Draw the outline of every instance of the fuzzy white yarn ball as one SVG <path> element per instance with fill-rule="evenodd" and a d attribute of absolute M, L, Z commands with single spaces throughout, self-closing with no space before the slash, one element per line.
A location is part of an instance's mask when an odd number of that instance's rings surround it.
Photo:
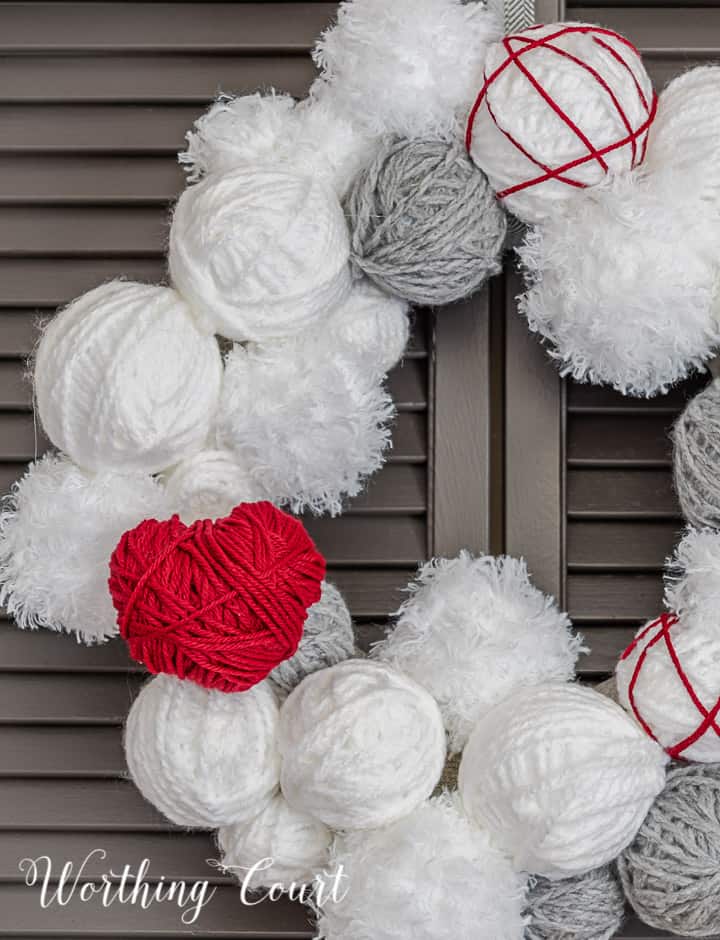
<path fill-rule="evenodd" d="M 345 834 L 337 838 L 329 871 L 343 870 L 339 898 L 328 898 L 321 908 L 318 924 L 319 936 L 328 940 L 493 940 L 523 940 L 525 921 L 522 914 L 527 878 L 514 872 L 505 858 L 492 844 L 487 834 L 470 823 L 462 814 L 456 797 L 444 794 L 423 804 L 403 819 L 378 830 Z"/>
<path fill-rule="evenodd" d="M 277 344 L 237 346 L 227 355 L 218 421 L 218 437 L 221 445 L 232 450 L 264 488 L 267 500 L 292 507 L 293 512 L 308 508 L 315 512 L 339 513 L 343 498 L 359 494 L 366 478 L 381 467 L 390 439 L 389 423 L 393 413 L 392 400 L 369 368 L 337 348 L 332 336 L 315 335 Z"/>
<path fill-rule="evenodd" d="M 452 750 L 461 751 L 478 719 L 518 688 L 550 680 L 566 681 L 573 678 L 576 660 L 582 648 L 582 639 L 572 633 L 570 620 L 552 601 L 530 583 L 525 562 L 508 557 L 473 556 L 463 551 L 456 559 L 435 559 L 421 568 L 416 582 L 410 586 L 411 596 L 401 607 L 396 627 L 374 650 L 374 655 L 412 677 L 429 691 L 440 705 Z"/>
<path fill-rule="evenodd" d="M 483 80 L 476 86 L 479 96 L 468 121 L 469 155 L 483 171 L 508 210 L 526 222 L 539 222 L 555 215 L 558 205 L 578 193 L 578 186 L 593 186 L 608 175 L 626 172 L 641 164 L 654 111 L 654 91 L 637 50 L 620 35 L 585 23 L 549 23 L 515 34 L 491 46 L 486 56 Z M 547 172 L 563 170 L 558 179 Z M 548 103 L 549 96 L 564 117 Z"/>
<path fill-rule="evenodd" d="M 345 296 L 350 288 L 349 237 L 346 221 L 336 194 L 319 180 L 270 166 L 239 169 L 219 176 L 212 175 L 185 190 L 176 204 L 170 233 L 169 266 L 174 285 L 192 307 L 198 318 L 210 329 L 235 341 L 262 340 L 292 335 L 323 319 Z"/>
<path fill-rule="evenodd" d="M 209 431 L 217 405 L 223 364 L 216 338 L 199 332 L 184 301 L 170 288 L 113 280 L 80 297 L 52 318 L 37 348 L 34 375 L 35 395 L 39 417 L 50 441 L 79 465 L 93 471 L 101 469 L 159 471 L 200 449 Z"/>
<path fill-rule="evenodd" d="M 279 780 L 279 758 L 277 747 L 279 708 L 274 692 L 267 682 L 260 683 L 245 692 L 227 693 L 206 689 L 193 682 L 162 674 L 145 685 L 130 709 L 125 732 L 125 749 L 128 768 L 134 782 L 144 797 L 175 824 L 185 827 L 209 829 L 251 819 L 261 811 L 277 791 Z"/>
<path fill-rule="evenodd" d="M 320 600 L 309 608 L 297 652 L 274 668 L 268 677 L 280 695 L 287 695 L 308 675 L 352 657 L 355 649 L 355 638 L 350 612 L 341 594 L 335 586 L 324 580 Z"/>
<path fill-rule="evenodd" d="M 258 501 L 264 499 L 264 491 L 258 482 L 229 450 L 210 449 L 202 451 L 178 464 L 166 477 L 165 484 L 168 502 L 186 524 L 205 518 L 217 519 L 229 515 L 233 508 L 241 503 Z"/>
<path fill-rule="evenodd" d="M 664 785 L 666 754 L 640 730 L 620 707 L 593 690 L 576 685 L 545 684 L 520 691 L 486 714 L 474 729 L 462 757 L 459 773 L 459 788 L 466 811 L 511 855 L 516 868 L 556 880 L 585 872 L 611 861 L 631 842 L 651 804 Z"/>
<path fill-rule="evenodd" d="M 357 830 L 383 826 L 407 814 L 431 794 L 441 775 L 446 751 L 445 735 L 439 708 L 427 692 L 410 679 L 383 664 L 362 660 L 350 660 L 309 675 L 290 695 L 281 708 L 280 747 L 282 757 L 281 788 L 289 804 L 337 829 Z"/>
<path fill-rule="evenodd" d="M 327 91 L 340 110 L 375 134 L 392 134 L 409 138 L 426 137 L 448 139 L 461 135 L 462 124 L 481 80 L 483 62 L 488 45 L 502 36 L 502 17 L 497 4 L 464 3 L 459 0 L 348 0 L 340 5 L 337 21 L 320 39 L 313 56 L 322 71 L 321 81 L 329 86 Z"/>
<path fill-rule="evenodd" d="M 312 882 L 315 876 L 327 863 L 332 837 L 330 830 L 321 822 L 292 808 L 281 794 L 277 794 L 256 817 L 248 822 L 221 828 L 218 832 L 218 843 L 221 850 L 221 862 L 240 882 L 253 889 L 282 885 L 286 890 L 293 884 L 299 885 Z"/>
<path fill-rule="evenodd" d="M 616 177 L 610 184 L 589 189 L 566 204 L 564 211 L 528 233 L 519 253 L 529 284 L 519 304 L 531 327 L 552 344 L 551 355 L 561 363 L 561 371 L 577 380 L 609 384 L 625 394 L 649 396 L 665 390 L 711 357 L 720 341 L 720 306 L 719 287 L 720 227 L 712 222 L 700 196 L 692 190 L 686 177 L 671 174 L 660 182 L 632 174 Z"/>
<path fill-rule="evenodd" d="M 146 518 L 166 518 L 170 513 L 162 487 L 150 475 L 102 471 L 96 475 L 85 472 L 64 457 L 47 455 L 33 464 L 4 501 L 0 515 L 0 601 L 22 629 L 42 627 L 75 633 L 80 640 L 90 643 L 102 641 L 118 633 L 116 615 L 107 586 L 110 556 L 122 534 Z"/>

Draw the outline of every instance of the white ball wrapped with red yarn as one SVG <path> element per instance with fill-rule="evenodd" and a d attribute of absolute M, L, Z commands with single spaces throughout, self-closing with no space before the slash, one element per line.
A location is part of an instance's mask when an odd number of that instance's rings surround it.
<path fill-rule="evenodd" d="M 608 176 L 629 171 L 642 163 L 646 153 L 648 132 L 655 115 L 656 101 L 651 82 L 636 48 L 620 34 L 597 26 L 572 22 L 540 25 L 506 37 L 489 48 L 485 61 L 484 80 L 478 87 L 479 94 L 467 120 L 466 141 L 471 157 L 484 172 L 507 209 L 526 222 L 540 222 L 553 215 L 558 205 L 572 197 L 580 188 L 596 185 Z"/>

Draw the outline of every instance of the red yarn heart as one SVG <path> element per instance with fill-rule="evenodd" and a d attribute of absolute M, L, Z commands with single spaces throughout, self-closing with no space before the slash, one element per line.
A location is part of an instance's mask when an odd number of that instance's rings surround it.
<path fill-rule="evenodd" d="M 192 680 L 205 687 L 228 692 L 244 691 L 266 677 L 276 665 L 296 653 L 309 607 L 320 599 L 326 564 L 300 522 L 266 502 L 239 505 L 226 519 L 198 521 L 187 527 L 176 515 L 167 521 L 146 520 L 122 536 L 111 558 L 109 585 L 121 632 L 133 657 L 154 673 L 164 672 Z"/>

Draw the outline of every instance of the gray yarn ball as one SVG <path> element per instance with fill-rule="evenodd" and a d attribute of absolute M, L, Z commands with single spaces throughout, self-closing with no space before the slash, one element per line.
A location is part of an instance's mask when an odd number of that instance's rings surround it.
<path fill-rule="evenodd" d="M 621 855 L 617 863 L 626 897 L 640 918 L 649 925 L 687 937 L 710 937 L 720 934 L 720 764 L 694 764 L 676 767 L 669 772 L 665 787 L 652 806 L 634 841 Z"/>
<path fill-rule="evenodd" d="M 351 617 L 342 595 L 331 583 L 323 581 L 321 599 L 309 609 L 300 643 L 295 654 L 278 665 L 268 677 L 282 697 L 286 696 L 308 675 L 316 671 L 336 664 L 353 656 L 355 639 Z"/>
<path fill-rule="evenodd" d="M 432 141 L 401 139 L 386 142 L 373 161 L 357 178 L 347 198 L 346 208 L 350 224 L 353 263 L 382 288 L 412 303 L 424 305 L 442 305 L 468 296 L 499 270 L 506 231 L 506 217 L 484 175 L 473 163 L 461 145 Z"/>
<path fill-rule="evenodd" d="M 675 486 L 683 514 L 688 522 L 698 527 L 707 526 L 720 529 L 720 379 L 716 379 L 688 403 L 673 428 Z"/>
<path fill-rule="evenodd" d="M 611 866 L 605 866 L 586 874 L 561 881 L 552 881 L 538 876 L 530 886 L 525 913 L 529 918 L 524 935 L 525 940 L 610 940 L 619 929 L 623 920 L 625 905 L 622 889 Z"/>

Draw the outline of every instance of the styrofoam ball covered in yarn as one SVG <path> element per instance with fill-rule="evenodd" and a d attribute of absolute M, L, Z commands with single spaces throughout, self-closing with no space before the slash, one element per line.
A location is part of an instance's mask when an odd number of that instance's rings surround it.
<path fill-rule="evenodd" d="M 525 929 L 524 940 L 611 940 L 620 928 L 625 914 L 625 897 L 612 865 L 607 865 L 582 875 L 554 882 L 542 877 L 534 877 L 530 879 L 526 911 L 529 921 Z"/>
<path fill-rule="evenodd" d="M 131 777 L 143 796 L 172 822 L 183 827 L 208 829 L 249 820 L 261 812 L 277 791 L 279 780 L 279 759 L 277 744 L 279 709 L 274 693 L 268 683 L 262 683 L 243 693 L 226 693 L 204 689 L 192 682 L 161 674 L 146 684 L 131 707 L 125 731 L 125 752 Z"/>
<path fill-rule="evenodd" d="M 478 95 L 467 122 L 466 143 L 472 158 L 484 172 L 507 209 L 526 222 L 541 222 L 554 214 L 558 205 L 569 199 L 582 188 L 600 183 L 607 176 L 638 168 L 645 158 L 648 133 L 656 112 L 656 97 L 638 51 L 626 38 L 610 30 L 583 23 L 570 22 L 534 26 L 491 45 L 486 56 L 483 79 L 478 85 Z"/>
<path fill-rule="evenodd" d="M 384 289 L 417 304 L 443 305 L 466 297 L 481 287 L 488 278 L 499 271 L 506 230 L 505 215 L 483 173 L 474 166 L 460 143 L 447 144 L 436 140 L 388 139 L 372 162 L 357 178 L 348 196 L 347 209 L 351 231 L 352 258 L 355 265 Z"/>
<path fill-rule="evenodd" d="M 156 472 L 201 449 L 215 416 L 223 364 L 216 338 L 199 330 L 182 298 L 169 288 L 115 280 L 89 291 L 56 315 L 44 331 L 36 353 L 34 376 L 35 397 L 40 420 L 51 442 L 82 467 L 92 470 L 138 470 Z"/>
<path fill-rule="evenodd" d="M 574 678 L 575 664 L 582 647 L 581 638 L 573 634 L 568 616 L 559 611 L 555 603 L 530 583 L 525 562 L 508 557 L 474 556 L 463 551 L 454 559 L 437 558 L 421 567 L 416 582 L 410 585 L 411 596 L 400 609 L 397 623 L 384 641 L 375 647 L 373 654 L 405 673 L 425 687 L 439 703 L 452 749 L 461 751 L 478 719 L 519 687 L 552 680 L 565 681 Z"/>
<path fill-rule="evenodd" d="M 634 840 L 617 859 L 617 866 L 627 899 L 640 918 L 650 926 L 685 937 L 716 937 L 720 931 L 720 765 L 675 765 L 668 773 L 666 785 L 650 809 Z"/>
<path fill-rule="evenodd" d="M 472 825 L 463 815 L 456 798 L 445 793 L 419 806 L 409 815 L 385 827 L 368 832 L 346 833 L 336 838 L 330 872 L 342 866 L 344 877 L 339 898 L 328 898 L 321 908 L 318 924 L 319 936 L 327 940 L 492 940 L 523 940 L 524 919 L 522 912 L 526 883 L 525 876 L 513 872 L 504 855 L 494 846 L 486 833 Z"/>
<path fill-rule="evenodd" d="M 316 512 L 339 513 L 343 498 L 359 494 L 366 478 L 381 467 L 390 441 L 390 420 L 394 412 L 391 399 L 372 370 L 337 347 L 331 335 L 313 335 L 282 343 L 262 345 L 235 346 L 227 356 L 218 419 L 218 437 L 221 445 L 232 450 L 265 489 L 267 499 L 299 511 L 307 507 Z"/>
<path fill-rule="evenodd" d="M 716 379 L 688 402 L 673 428 L 674 484 L 684 518 L 694 526 L 720 528 L 720 379 Z"/>
<path fill-rule="evenodd" d="M 349 660 L 309 675 L 294 689 L 281 708 L 280 747 L 282 758 L 281 787 L 290 805 L 339 830 L 367 829 L 385 825 L 409 813 L 430 796 L 442 772 L 446 750 L 444 729 L 437 704 L 421 686 L 384 664 L 363 660 Z"/>
<path fill-rule="evenodd" d="M 292 335 L 319 321 L 344 298 L 350 286 L 349 237 L 344 215 L 336 194 L 320 180 L 271 166 L 246 167 L 218 176 L 212 175 L 185 190 L 176 206 L 170 231 L 169 266 L 174 285 L 192 307 L 197 317 L 209 328 L 227 338 L 240 341 L 269 339 Z"/>
<path fill-rule="evenodd" d="M 592 690 L 578 685 L 550 683 L 520 690 L 487 713 L 477 724 L 463 753 L 459 773 L 459 788 L 466 811 L 510 854 L 517 869 L 559 880 L 597 868 L 614 859 L 635 835 L 649 807 L 664 784 L 667 755 L 645 735 L 620 707 Z"/>
<path fill-rule="evenodd" d="M 102 641 L 118 633 L 115 613 L 107 586 L 109 558 L 118 539 L 125 530 L 147 517 L 162 517 L 170 514 L 162 488 L 150 475 L 105 470 L 93 475 L 81 469 L 64 457 L 49 454 L 34 463 L 5 499 L 0 514 L 0 602 L 21 628 L 43 627 L 75 633 L 80 640 L 90 643 Z"/>
<path fill-rule="evenodd" d="M 309 608 L 298 648 L 293 656 L 285 660 L 273 669 L 268 678 L 281 695 L 287 695 L 308 675 L 352 657 L 355 649 L 355 637 L 350 613 L 344 599 L 336 587 L 324 580 L 320 599 Z"/>
<path fill-rule="evenodd" d="M 332 837 L 330 830 L 321 822 L 291 807 L 279 792 L 266 805 L 257 816 L 248 821 L 221 828 L 218 832 L 218 843 L 221 850 L 221 863 L 243 884 L 254 889 L 280 884 L 287 889 L 293 884 L 299 885 L 311 882 L 327 863 Z"/>
<path fill-rule="evenodd" d="M 166 477 L 165 485 L 168 502 L 174 511 L 178 513 L 183 521 L 189 524 L 197 520 L 207 518 L 215 519 L 229 515 L 233 508 L 241 503 L 257 501 L 264 498 L 264 491 L 259 483 L 228 449 L 206 449 L 179 463 Z"/>
<path fill-rule="evenodd" d="M 530 328 L 549 342 L 551 355 L 559 361 L 562 373 L 581 381 L 609 384 L 625 394 L 649 396 L 665 390 L 711 358 L 720 341 L 717 259 L 720 255 L 720 226 L 713 224 L 699 195 L 679 176 L 666 175 L 660 183 L 632 174 L 616 177 L 606 185 L 590 188 L 567 203 L 563 211 L 528 233 L 519 253 L 529 285 L 520 300 L 520 309 L 527 317 Z"/>
<path fill-rule="evenodd" d="M 336 24 L 324 33 L 315 50 L 315 61 L 322 70 L 321 82 L 328 85 L 327 91 L 342 112 L 377 135 L 392 134 L 410 138 L 423 137 L 451 139 L 460 135 L 463 121 L 476 93 L 488 44 L 502 36 L 502 15 L 497 4 L 465 3 L 460 0 L 357 0 L 347 0 L 340 5 Z"/>

